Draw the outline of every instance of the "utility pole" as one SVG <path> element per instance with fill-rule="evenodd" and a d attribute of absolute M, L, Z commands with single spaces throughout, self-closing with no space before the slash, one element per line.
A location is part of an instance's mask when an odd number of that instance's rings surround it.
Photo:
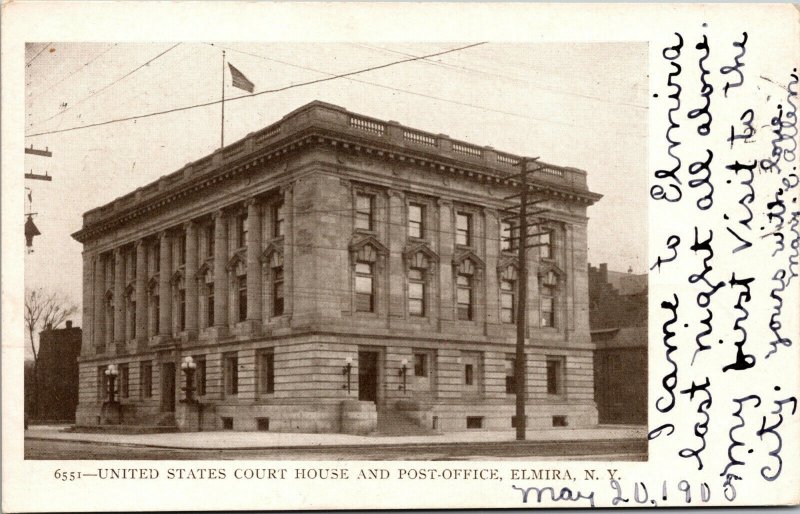
<path fill-rule="evenodd" d="M 520 176 L 520 208 L 518 226 L 518 290 L 516 340 L 515 374 L 516 412 L 516 440 L 525 441 L 527 424 L 526 415 L 526 358 L 524 345 L 526 333 L 527 283 L 527 261 L 526 257 L 527 245 L 527 210 L 528 196 L 527 175 L 528 159 L 524 158 L 520 160 L 521 171 Z M 513 239 L 513 230 L 511 235 Z"/>
<path fill-rule="evenodd" d="M 42 235 L 32 218 L 38 213 L 32 212 L 32 190 L 26 187 L 29 203 L 29 212 L 25 214 L 26 219 L 24 229 L 27 250 L 28 254 L 33 252 L 33 237 Z M 32 145 L 24 148 L 24 153 L 34 155 L 46 157 L 52 157 L 52 153 L 47 146 L 44 150 L 34 148 Z M 52 177 L 45 172 L 45 175 L 34 173 L 32 169 L 31 172 L 23 174 L 25 179 L 52 181 Z"/>
<path fill-rule="evenodd" d="M 502 217 L 502 221 L 516 220 L 516 229 L 512 225 L 510 237 L 511 241 L 516 241 L 518 253 L 516 320 L 516 347 L 514 371 L 514 382 L 516 398 L 515 424 L 516 432 L 516 440 L 522 441 L 526 439 L 527 422 L 526 413 L 526 398 L 527 394 L 526 379 L 527 366 L 526 362 L 525 341 L 527 330 L 528 265 L 527 260 L 527 249 L 539 247 L 544 243 L 528 244 L 528 237 L 550 234 L 548 230 L 540 230 L 534 233 L 528 233 L 531 226 L 540 226 L 542 221 L 537 218 L 548 211 L 547 209 L 528 210 L 530 206 L 545 202 L 546 198 L 530 198 L 531 193 L 528 182 L 528 173 L 537 171 L 545 166 L 529 170 L 529 164 L 537 162 L 538 158 L 521 158 L 519 164 L 521 173 L 507 178 L 518 181 L 519 192 L 503 199 L 508 200 L 519 198 L 520 202 L 500 211 L 507 215 Z M 532 222 L 528 220 L 530 216 L 538 217 Z"/>

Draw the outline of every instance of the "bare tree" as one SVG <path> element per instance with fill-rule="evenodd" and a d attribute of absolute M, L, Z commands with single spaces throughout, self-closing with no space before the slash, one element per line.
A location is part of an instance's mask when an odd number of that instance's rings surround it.
<path fill-rule="evenodd" d="M 47 329 L 55 329 L 68 318 L 77 312 L 77 305 L 66 295 L 56 292 L 49 292 L 40 287 L 33 289 L 26 289 L 24 318 L 33 356 L 33 397 L 34 411 L 38 414 L 39 403 L 38 398 L 38 344 L 37 332 Z"/>

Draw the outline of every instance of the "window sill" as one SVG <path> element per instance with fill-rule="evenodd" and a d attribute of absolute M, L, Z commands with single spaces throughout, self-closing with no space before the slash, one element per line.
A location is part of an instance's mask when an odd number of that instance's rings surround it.
<path fill-rule="evenodd" d="M 374 236 L 377 236 L 377 231 L 373 229 L 354 228 L 354 233 L 358 234 Z"/>

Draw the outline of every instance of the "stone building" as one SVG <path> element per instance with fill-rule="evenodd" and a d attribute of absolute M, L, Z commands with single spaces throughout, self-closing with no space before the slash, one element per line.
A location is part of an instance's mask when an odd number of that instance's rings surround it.
<path fill-rule="evenodd" d="M 442 430 L 511 429 L 514 410 L 513 369 L 517 267 L 515 245 L 498 211 L 516 187 L 507 177 L 518 172 L 514 155 L 360 115 L 329 104 L 313 102 L 286 115 L 280 121 L 84 215 L 83 226 L 73 237 L 83 244 L 84 342 L 80 365 L 79 424 L 99 424 L 104 394 L 104 368 L 111 362 L 119 367 L 119 395 L 125 423 L 169 423 L 181 408 L 181 360 L 191 355 L 196 363 L 200 429 L 219 429 L 328 432 L 371 431 L 379 418 L 400 415 L 425 428 Z M 529 427 L 588 426 L 598 421 L 593 395 L 593 346 L 589 335 L 586 208 L 601 197 L 587 190 L 585 171 L 548 165 L 531 176 L 534 189 L 547 198 L 549 236 L 540 236 L 547 244 L 530 253 L 527 373 Z"/>

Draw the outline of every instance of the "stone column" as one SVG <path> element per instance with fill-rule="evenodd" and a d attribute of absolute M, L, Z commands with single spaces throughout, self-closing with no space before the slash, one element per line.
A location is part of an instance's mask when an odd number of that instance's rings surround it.
<path fill-rule="evenodd" d="M 124 345 L 126 333 L 125 326 L 125 302 L 124 298 L 125 280 L 125 263 L 123 251 L 120 247 L 114 250 L 114 309 L 114 342 L 118 345 Z"/>
<path fill-rule="evenodd" d="M 164 231 L 159 234 L 160 254 L 159 291 L 159 308 L 160 312 L 159 327 L 159 335 L 167 337 L 170 337 L 172 332 L 172 317 L 171 315 L 172 299 L 170 283 L 171 275 L 171 252 L 170 237 L 167 231 Z"/>
<path fill-rule="evenodd" d="M 146 247 L 144 240 L 140 240 L 135 243 L 136 272 L 135 281 L 136 315 L 135 338 L 140 341 L 146 340 L 148 335 L 147 322 L 147 299 L 146 284 L 147 270 Z"/>
<path fill-rule="evenodd" d="M 196 277 L 198 258 L 197 229 L 197 224 L 191 221 L 184 225 L 186 242 L 185 271 L 186 305 L 186 329 L 189 339 L 195 338 L 198 330 L 198 285 Z"/>
<path fill-rule="evenodd" d="M 445 322 L 454 320 L 454 302 L 453 265 L 452 261 L 454 252 L 454 248 L 453 205 L 452 201 L 439 199 L 437 203 L 439 212 L 439 253 L 440 257 L 439 268 L 439 291 L 440 321 Z"/>
<path fill-rule="evenodd" d="M 261 211 L 255 199 L 250 199 L 246 202 L 247 208 L 247 248 L 246 252 L 247 272 L 247 320 L 260 321 L 262 316 L 262 284 L 261 263 L 259 259 L 262 245 L 261 236 Z"/>
<path fill-rule="evenodd" d="M 94 262 L 94 314 L 93 319 L 94 323 L 93 332 L 93 345 L 96 353 L 100 353 L 104 351 L 105 347 L 105 311 L 104 306 L 105 284 L 105 261 L 102 254 L 96 254 Z"/>
<path fill-rule="evenodd" d="M 293 186 L 291 183 L 281 187 L 281 192 L 283 196 L 284 208 L 284 234 L 283 238 L 284 264 L 284 315 L 291 315 L 293 311 L 294 291 L 293 287 L 294 281 L 293 275 L 294 221 L 293 198 Z"/>
<path fill-rule="evenodd" d="M 95 351 L 92 342 L 94 324 L 93 323 L 94 301 L 94 280 L 93 276 L 94 270 L 94 259 L 86 250 L 82 254 L 82 262 L 83 266 L 82 273 L 82 320 L 83 326 L 81 352 L 82 355 L 89 355 Z"/>
<path fill-rule="evenodd" d="M 215 242 L 214 263 L 214 324 L 218 327 L 227 327 L 228 323 L 228 287 L 226 267 L 228 256 L 227 223 L 227 219 L 221 210 L 213 214 L 215 226 L 214 231 Z"/>
<path fill-rule="evenodd" d="M 389 189 L 388 194 L 388 245 L 390 250 L 388 271 L 389 279 L 389 317 L 405 318 L 405 290 L 406 276 L 403 259 L 403 247 L 407 239 L 407 226 L 405 222 L 405 198 L 402 192 Z"/>

